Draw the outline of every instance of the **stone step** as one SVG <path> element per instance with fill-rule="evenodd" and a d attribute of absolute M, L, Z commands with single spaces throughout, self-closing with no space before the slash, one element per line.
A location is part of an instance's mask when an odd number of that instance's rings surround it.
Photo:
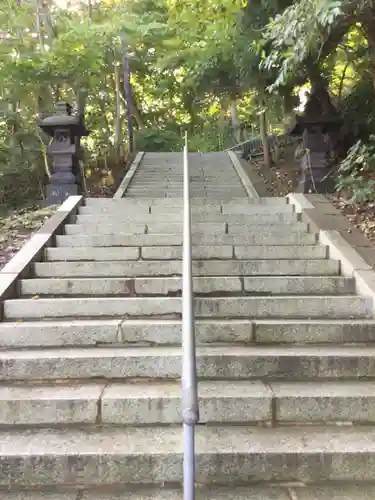
<path fill-rule="evenodd" d="M 283 213 L 290 213 L 294 212 L 294 206 L 289 204 L 275 205 L 266 205 L 258 204 L 250 205 L 247 203 L 243 205 L 234 205 L 230 206 L 217 204 L 216 205 L 213 200 L 212 205 L 200 205 L 192 204 L 191 211 L 194 217 L 214 215 L 219 215 L 223 212 L 228 215 L 249 215 Z M 110 214 L 118 216 L 121 214 L 125 217 L 134 215 L 134 204 L 122 207 L 115 204 L 113 205 L 97 205 L 81 206 L 79 209 L 79 214 L 84 215 L 97 215 L 102 216 Z M 152 200 L 143 204 L 137 204 L 136 214 L 140 216 L 151 214 L 156 214 L 163 216 L 178 214 L 183 214 L 183 205 L 179 204 L 174 206 L 168 205 L 152 205 Z"/>
<path fill-rule="evenodd" d="M 130 425 L 161 424 L 177 424 L 182 422 L 180 407 L 181 403 L 181 387 L 179 381 L 145 382 L 141 381 L 125 383 L 60 384 L 54 387 L 50 385 L 4 385 L 0 387 L 0 426 L 12 426 L 92 424 L 109 425 L 113 424 Z M 198 385 L 200 423 L 223 423 L 228 422 L 243 423 L 258 422 L 280 424 L 295 422 L 304 423 L 347 422 L 354 423 L 375 423 L 375 382 L 362 381 L 278 382 L 271 382 L 266 385 L 260 381 L 200 381 Z"/>
<path fill-rule="evenodd" d="M 126 500 L 130 499 L 135 500 L 181 500 L 183 494 L 181 490 L 157 486 L 145 489 L 121 489 L 109 487 L 99 491 L 90 489 L 80 489 L 76 491 L 59 487 L 59 492 L 26 490 L 0 492 L 0 500 Z M 234 486 L 230 488 L 222 487 L 206 489 L 198 486 L 196 494 L 196 500 L 290 500 L 289 490 L 285 485 L 273 486 L 241 487 Z M 298 500 L 348 500 L 372 500 L 375 489 L 370 486 L 362 487 L 358 485 L 356 488 L 345 485 L 340 485 L 335 488 L 324 487 L 304 488 L 301 494 L 298 488 L 298 495 L 308 495 L 298 497 Z M 349 496 L 334 496 L 338 490 L 340 494 Z"/>
<path fill-rule="evenodd" d="M 375 346 L 339 346 L 335 345 L 321 346 L 232 346 L 223 346 L 200 346 L 197 352 L 197 369 L 199 377 L 203 379 L 252 380 L 262 379 L 268 382 L 280 380 L 289 381 L 315 381 L 343 379 L 348 380 L 375 380 Z M 130 379 L 136 377 L 163 379 L 180 379 L 182 347 L 171 346 L 145 347 L 138 346 L 126 347 L 112 347 L 47 348 L 28 350 L 17 349 L 0 351 L 1 368 L 0 373 L 0 380 L 7 381 L 54 380 L 61 379 L 86 380 L 102 378 L 108 380 Z"/>
<path fill-rule="evenodd" d="M 140 185 L 136 186 L 135 185 L 131 186 L 127 189 L 126 196 L 130 193 L 136 194 L 140 196 L 147 194 L 151 194 L 163 192 L 170 194 L 176 194 L 177 196 L 183 193 L 183 180 L 163 178 L 156 181 L 147 180 L 145 179 L 141 181 Z M 205 183 L 201 181 L 195 181 L 190 183 L 190 192 L 194 194 L 194 192 L 203 197 L 207 192 L 212 193 L 216 193 L 223 197 L 229 192 L 233 193 L 233 197 L 240 197 L 247 194 L 246 193 L 243 187 L 236 185 L 217 185 Z"/>
<path fill-rule="evenodd" d="M 99 224 L 103 225 L 109 222 L 119 224 L 137 224 L 174 223 L 182 224 L 183 220 L 183 213 L 179 212 L 156 214 L 152 213 L 140 214 L 137 213 L 133 214 L 130 213 L 112 212 L 110 222 L 107 214 L 77 215 L 76 224 L 89 225 Z M 193 214 L 192 219 L 192 224 L 201 223 L 222 223 L 252 225 L 272 224 L 283 223 L 293 223 L 297 222 L 298 215 L 294 212 L 279 212 L 273 213 L 255 213 L 250 215 L 246 214 Z"/>
<path fill-rule="evenodd" d="M 142 198 L 149 199 L 150 197 L 159 198 L 173 197 L 174 198 L 179 196 L 182 197 L 183 195 L 183 191 L 182 187 L 179 189 L 174 189 L 170 186 L 166 186 L 165 188 L 157 190 L 151 187 L 145 191 L 128 189 L 127 196 L 132 197 Z M 198 197 L 217 198 L 221 197 L 228 192 L 224 189 L 220 191 L 208 191 L 200 189 L 201 190 L 196 189 L 191 191 L 191 197 Z M 243 192 L 241 191 L 237 194 L 239 195 Z"/>
<path fill-rule="evenodd" d="M 247 196 L 239 197 L 234 197 L 229 195 L 220 199 L 210 200 L 204 197 L 192 200 L 192 204 L 203 205 L 203 206 L 222 205 L 230 206 L 247 205 L 251 206 L 258 205 L 271 205 L 273 206 L 284 205 L 288 203 L 288 199 L 285 197 L 264 197 L 256 199 L 251 199 Z M 183 198 L 170 199 L 144 200 L 130 199 L 126 197 L 118 199 L 108 198 L 85 198 L 85 206 L 118 206 L 119 210 L 122 207 L 146 204 L 147 205 L 153 205 L 183 206 Z"/>
<path fill-rule="evenodd" d="M 120 232 L 128 231 L 137 234 L 156 234 L 160 233 L 169 234 L 182 234 L 183 228 L 182 223 L 158 223 L 140 224 L 124 221 L 124 222 L 114 223 L 108 222 L 105 225 L 100 222 L 95 222 L 91 224 L 66 224 L 64 227 L 64 231 L 66 235 L 80 234 L 88 234 L 92 233 L 101 234 L 117 234 Z M 194 225 L 194 231 L 196 232 L 224 234 L 228 232 L 226 223 L 223 222 L 219 223 L 198 223 Z M 301 228 L 295 229 L 295 232 L 299 230 L 301 231 L 306 230 L 305 225 L 301 224 Z"/>
<path fill-rule="evenodd" d="M 183 230 L 183 223 L 153 222 L 145 224 L 123 221 L 116 223 L 106 223 L 94 220 L 94 222 L 82 224 L 65 224 L 64 229 L 65 235 L 98 233 L 101 234 L 116 234 L 127 231 L 132 233 L 139 234 L 145 233 L 150 234 L 171 234 L 175 235 L 182 234 Z M 266 222 L 258 224 L 249 222 L 245 224 L 240 224 L 220 222 L 216 223 L 204 222 L 194 223 L 192 227 L 192 233 L 217 234 L 228 234 L 259 233 L 266 229 L 270 233 L 283 231 L 289 233 L 307 232 L 307 225 L 301 222 L 286 224 L 276 223 L 272 224 Z"/>
<path fill-rule="evenodd" d="M 83 215 L 105 215 L 110 216 L 114 214 L 124 213 L 124 217 L 134 214 L 136 206 L 136 213 L 140 215 L 149 214 L 154 214 L 166 215 L 171 213 L 175 214 L 178 213 L 183 214 L 183 207 L 181 204 L 176 206 L 168 205 L 161 206 L 157 205 L 151 205 L 151 201 L 143 204 L 135 204 L 122 207 L 117 205 L 92 205 L 79 207 L 79 213 Z M 203 215 L 210 214 L 221 214 L 222 210 L 221 205 L 216 205 L 214 206 L 195 206 L 191 207 L 191 213 L 196 215 L 203 214 Z M 263 207 L 274 210 L 266 205 Z M 288 207 L 291 205 L 283 205 L 283 207 Z M 133 199 L 139 201 L 138 197 Z M 132 200 L 133 198 L 128 198 Z"/>
<path fill-rule="evenodd" d="M 20 295 L 44 296 L 48 295 L 59 296 L 104 296 L 113 295 L 120 296 L 149 295 L 180 295 L 182 288 L 182 280 L 179 276 L 170 278 L 136 278 L 132 279 L 120 278 L 40 278 L 24 279 L 20 281 Z M 286 277 L 222 277 L 202 277 L 194 278 L 194 294 L 262 294 L 267 295 L 276 294 L 292 295 L 297 294 L 310 295 L 330 295 L 355 293 L 355 280 L 339 276 L 331 277 L 324 276 Z"/>
<path fill-rule="evenodd" d="M 274 230 L 271 232 L 265 231 L 265 225 L 258 232 L 254 231 L 245 233 L 230 234 L 214 234 L 192 233 L 192 245 L 204 246 L 211 245 L 216 246 L 227 245 L 283 246 L 288 245 L 314 245 L 317 241 L 317 235 L 313 233 L 298 232 L 296 233 L 286 233 L 284 229 Z M 117 246 L 157 246 L 182 245 L 182 235 L 166 234 L 145 234 L 123 233 L 109 234 L 104 238 L 99 234 L 82 235 L 77 234 L 71 235 L 56 235 L 56 244 L 60 247 L 105 247 L 105 248 Z"/>
<path fill-rule="evenodd" d="M 195 298 L 195 317 L 234 318 L 370 318 L 372 314 L 372 299 L 358 296 L 300 296 L 284 296 L 254 297 L 248 296 Z M 4 318 L 9 320 L 22 319 L 93 317 L 108 317 L 145 318 L 154 316 L 160 318 L 167 317 L 178 318 L 182 311 L 181 299 L 177 297 L 87 297 L 78 298 L 51 298 L 15 299 L 5 300 L 3 306 Z"/>
<path fill-rule="evenodd" d="M 160 489 L 160 483 L 178 483 L 182 480 L 183 435 L 181 425 L 171 426 L 130 427 L 92 430 L 71 429 L 2 431 L 0 435 L 2 462 L 1 487 L 9 487 L 10 476 L 13 488 L 28 487 L 53 487 L 76 484 L 87 487 L 129 485 L 157 485 Z M 213 426 L 198 426 L 196 430 L 196 479 L 199 484 L 233 485 L 253 483 L 258 487 L 260 482 L 293 482 L 306 483 L 348 481 L 374 481 L 375 430 L 371 428 L 333 428 L 327 427 L 293 428 L 285 427 L 269 429 L 258 428 L 254 426 Z"/>
<path fill-rule="evenodd" d="M 178 196 L 183 193 L 183 180 L 165 178 L 155 181 L 148 180 L 150 181 L 143 180 L 142 185 L 136 186 L 131 186 L 127 189 L 126 196 L 130 193 L 137 194 L 141 196 L 148 193 L 152 194 L 155 193 L 164 192 L 169 194 L 174 193 Z M 243 187 L 236 185 L 217 185 L 205 183 L 205 184 L 200 181 L 195 181 L 190 183 L 190 192 L 203 197 L 208 193 L 216 193 L 220 196 L 225 196 L 229 192 L 233 193 L 233 197 L 240 197 L 246 195 L 246 193 Z"/>
<path fill-rule="evenodd" d="M 0 322 L 0 347 L 22 348 L 27 347 L 80 346 L 120 344 L 157 345 L 181 345 L 181 322 L 177 320 L 124 320 L 119 319 L 99 319 L 16 322 Z M 276 320 L 254 318 L 253 320 L 245 319 L 236 320 L 216 319 L 197 320 L 195 326 L 197 345 L 221 343 L 234 343 L 266 345 L 293 344 L 316 344 L 320 345 L 339 344 L 370 344 L 375 342 L 375 320 L 333 319 L 324 320 L 320 319 L 274 319 Z"/>
<path fill-rule="evenodd" d="M 193 260 L 192 267 L 194 276 L 252 276 L 256 275 L 273 276 L 289 275 L 294 276 L 310 275 L 312 276 L 335 275 L 339 274 L 339 261 L 327 259 L 299 260 L 274 259 L 262 260 Z M 167 261 L 159 260 L 147 260 L 143 261 L 96 261 L 40 262 L 33 265 L 34 277 L 116 277 L 171 276 L 180 275 L 182 271 L 180 260 Z"/>
<path fill-rule="evenodd" d="M 182 260 L 182 245 L 177 246 L 111 247 L 67 247 L 47 248 L 45 252 L 45 258 L 49 261 L 98 261 L 137 260 L 141 259 L 146 260 L 152 259 L 163 260 Z M 249 259 L 253 260 L 260 259 L 264 260 L 267 259 L 326 259 L 328 252 L 326 246 L 320 245 L 292 246 L 280 246 L 276 247 L 268 246 L 255 246 L 228 245 L 224 246 L 194 246 L 192 249 L 192 258 L 200 260 L 209 259 Z"/>
<path fill-rule="evenodd" d="M 268 486 L 250 486 L 214 487 L 204 488 L 197 486 L 196 495 L 196 500 L 317 500 L 373 500 L 375 496 L 375 486 L 370 484 L 363 485 L 359 483 L 353 485 L 341 482 L 332 486 L 325 485 L 292 487 L 279 482 Z M 78 494 L 70 491 L 57 493 L 46 492 L 40 493 L 28 490 L 23 492 L 8 492 L 2 497 L 0 492 L 0 500 L 125 500 L 129 499 L 136 500 L 181 500 L 183 493 L 180 489 L 168 489 L 158 486 L 154 488 L 142 489 L 140 491 L 117 489 L 115 493 L 110 487 L 102 489 L 98 492 L 94 490 L 80 490 Z"/>

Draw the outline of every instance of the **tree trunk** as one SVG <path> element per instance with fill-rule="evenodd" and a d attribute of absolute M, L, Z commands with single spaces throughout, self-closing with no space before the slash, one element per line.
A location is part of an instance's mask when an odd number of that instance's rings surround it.
<path fill-rule="evenodd" d="M 90 0 L 88 0 L 88 23 L 91 24 L 92 20 L 92 15 L 93 11 L 92 6 L 92 1 Z"/>
<path fill-rule="evenodd" d="M 142 117 L 141 113 L 138 106 L 136 96 L 135 98 L 134 93 L 132 93 L 132 103 L 131 101 L 132 107 L 132 113 L 137 125 L 138 129 L 140 129 L 145 128 L 145 124 Z"/>
<path fill-rule="evenodd" d="M 116 162 L 119 166 L 123 153 L 123 148 L 122 125 L 121 98 L 120 83 L 120 73 L 121 69 L 119 64 L 115 64 L 115 86 L 116 102 L 115 125 L 115 146 Z"/>
<path fill-rule="evenodd" d="M 230 103 L 230 108 L 234 137 L 237 143 L 241 143 L 241 123 L 238 116 L 238 113 L 236 100 L 232 99 Z"/>
<path fill-rule="evenodd" d="M 133 122 L 132 117 L 132 108 L 133 110 L 132 101 L 132 96 L 130 78 L 129 57 L 128 59 L 127 44 L 124 37 L 122 40 L 123 53 L 124 69 L 123 78 L 124 76 L 124 90 L 127 107 L 127 126 L 129 146 L 129 151 L 131 154 L 134 150 Z"/>
<path fill-rule="evenodd" d="M 259 116 L 260 134 L 262 143 L 263 151 L 264 165 L 266 173 L 268 177 L 271 166 L 271 157 L 269 145 L 268 136 L 267 129 L 268 131 L 267 122 L 266 110 L 265 101 L 262 97 L 260 101 L 261 108 L 261 112 Z"/>
<path fill-rule="evenodd" d="M 365 26 L 365 29 L 367 37 L 369 53 L 371 66 L 371 73 L 374 91 L 375 91 L 375 17 L 374 19 L 375 13 L 375 8 L 371 8 L 373 9 L 369 9 L 369 13 L 368 20 Z"/>
<path fill-rule="evenodd" d="M 36 29 L 39 42 L 41 52 L 45 52 L 45 37 L 44 22 L 43 22 L 45 15 L 43 11 L 44 6 L 42 0 L 36 0 L 36 8 L 35 17 Z M 45 84 L 40 86 L 37 108 L 40 115 L 46 112 L 50 112 L 53 102 L 52 92 L 51 87 L 47 84 Z M 50 29 L 48 44 L 51 46 L 53 41 L 53 37 L 52 26 L 48 25 Z"/>
<path fill-rule="evenodd" d="M 40 46 L 42 53 L 44 50 L 44 36 L 42 28 L 42 19 L 41 4 L 40 0 L 36 0 L 36 29 Z"/>

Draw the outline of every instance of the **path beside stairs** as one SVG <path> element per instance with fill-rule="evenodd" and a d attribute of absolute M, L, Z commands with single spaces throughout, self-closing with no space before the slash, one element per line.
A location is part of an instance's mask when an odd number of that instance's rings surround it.
<path fill-rule="evenodd" d="M 86 199 L 76 219 L 33 266 L 31 276 L 18 282 L 19 297 L 5 301 L 0 329 L 0 500 L 181 500 L 183 438 L 180 413 L 181 330 L 182 154 L 150 153 L 144 156 L 122 199 Z M 354 294 L 354 280 L 340 275 L 339 261 L 329 259 L 327 250 L 308 229 L 284 198 L 250 199 L 227 153 L 189 154 L 192 187 L 193 263 L 201 425 L 197 429 L 197 476 L 200 500 L 375 500 L 375 436 L 375 324 L 369 299 Z"/>

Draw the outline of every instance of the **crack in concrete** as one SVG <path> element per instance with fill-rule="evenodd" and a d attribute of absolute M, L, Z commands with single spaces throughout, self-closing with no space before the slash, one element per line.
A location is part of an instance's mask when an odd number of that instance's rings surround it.
<path fill-rule="evenodd" d="M 105 391 L 108 386 L 109 386 L 110 382 L 108 380 L 103 387 L 98 399 L 97 404 L 97 411 L 95 423 L 98 425 L 102 424 L 102 399 Z"/>

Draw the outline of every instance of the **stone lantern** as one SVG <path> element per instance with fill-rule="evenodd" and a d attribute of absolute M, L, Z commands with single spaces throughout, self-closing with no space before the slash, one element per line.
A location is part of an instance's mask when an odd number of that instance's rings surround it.
<path fill-rule="evenodd" d="M 334 183 L 329 174 L 330 170 L 330 155 L 331 151 L 330 142 L 330 135 L 337 131 L 340 125 L 340 121 L 333 107 L 330 112 L 324 111 L 321 101 L 314 92 L 308 98 L 304 111 L 302 116 L 296 116 L 295 121 L 288 134 L 292 136 L 299 136 L 301 139 L 301 163 L 300 180 L 299 185 L 296 190 L 297 192 L 306 193 L 314 192 L 323 194 L 333 192 L 334 188 Z"/>
<path fill-rule="evenodd" d="M 81 174 L 79 166 L 79 142 L 81 137 L 89 134 L 83 123 L 82 117 L 73 115 L 71 106 L 67 103 L 63 102 L 58 102 L 55 108 L 55 114 L 46 118 L 37 120 L 37 125 L 53 139 L 47 147 L 47 153 L 52 157 L 52 174 L 46 187 L 46 194 L 45 205 L 61 204 L 67 198 L 72 195 L 76 195 L 81 192 L 82 184 Z"/>

